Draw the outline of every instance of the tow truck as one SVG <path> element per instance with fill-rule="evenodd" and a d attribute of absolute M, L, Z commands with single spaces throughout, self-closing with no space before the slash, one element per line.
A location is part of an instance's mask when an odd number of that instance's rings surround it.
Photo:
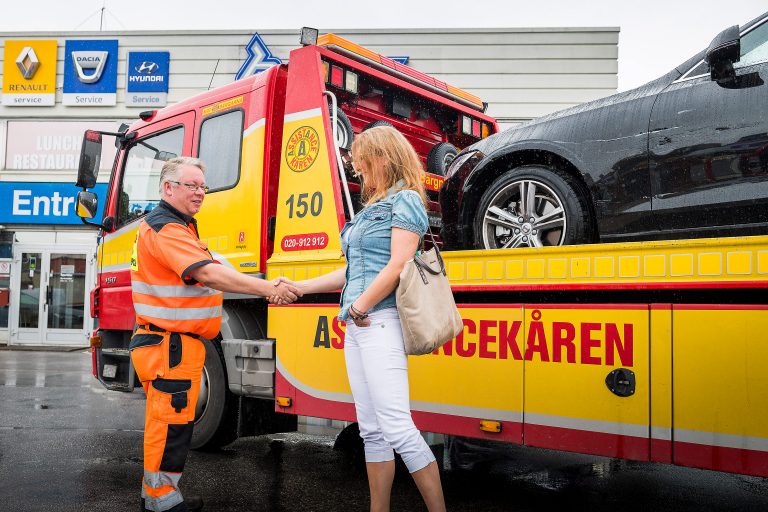
<path fill-rule="evenodd" d="M 742 237 L 517 249 L 444 251 L 445 266 L 465 325 L 462 333 L 432 354 L 409 358 L 412 411 L 417 426 L 425 431 L 621 458 L 768 476 L 768 300 L 768 236 Z M 433 201 L 441 179 L 434 161 L 448 162 L 445 143 L 461 147 L 498 130 L 478 98 L 329 33 L 291 52 L 290 63 L 145 116 L 144 120 L 117 134 L 118 151 L 107 197 L 99 244 L 99 283 L 92 295 L 98 327 L 91 340 L 94 374 L 107 388 L 131 391 L 138 385 L 126 350 L 133 323 L 128 267 L 137 221 L 157 202 L 157 184 L 163 160 L 178 154 L 208 157 L 206 137 L 215 138 L 217 151 L 232 150 L 206 179 L 212 189 L 198 218 L 200 229 L 216 259 L 256 278 L 310 279 L 345 266 L 338 233 L 359 207 L 360 186 L 345 170 L 345 152 L 352 137 L 371 123 L 389 121 L 411 141 L 425 164 L 433 163 L 425 184 Z M 238 436 L 292 430 L 299 415 L 355 422 L 355 411 L 344 365 L 344 323 L 337 319 L 339 293 L 305 297 L 295 305 L 267 305 L 262 301 L 227 295 L 220 339 L 209 342 L 193 443 L 197 446 L 228 444 Z M 78 183 L 86 188 L 94 183 L 101 133 L 86 132 Z M 84 189 L 77 202 L 84 217 L 92 217 L 98 198 Z M 430 228 L 439 231 L 439 207 L 430 200 Z M 215 131 L 216 120 L 223 122 L 232 132 Z"/>

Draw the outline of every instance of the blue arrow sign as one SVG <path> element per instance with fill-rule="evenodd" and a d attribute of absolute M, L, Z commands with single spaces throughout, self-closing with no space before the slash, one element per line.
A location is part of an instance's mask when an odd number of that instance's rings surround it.
<path fill-rule="evenodd" d="M 258 33 L 254 33 L 246 47 L 246 51 L 248 55 L 246 59 L 240 68 L 236 75 L 236 80 L 252 75 L 265 70 L 277 64 L 282 64 L 281 60 L 272 54 Z"/>

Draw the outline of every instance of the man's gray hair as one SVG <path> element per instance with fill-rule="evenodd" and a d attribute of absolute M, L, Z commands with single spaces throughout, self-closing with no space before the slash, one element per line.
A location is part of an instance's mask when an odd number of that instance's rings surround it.
<path fill-rule="evenodd" d="M 204 163 L 199 159 L 191 157 L 177 157 L 167 160 L 163 165 L 160 175 L 159 191 L 162 196 L 163 190 L 163 184 L 167 181 L 178 181 L 180 174 L 180 169 L 185 166 L 194 166 L 199 168 L 204 174 L 206 169 Z"/>

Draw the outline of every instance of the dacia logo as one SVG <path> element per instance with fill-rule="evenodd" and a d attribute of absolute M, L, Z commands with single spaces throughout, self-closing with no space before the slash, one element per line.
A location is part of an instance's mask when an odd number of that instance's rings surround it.
<path fill-rule="evenodd" d="M 104 70 L 109 53 L 106 51 L 72 51 L 72 57 L 74 66 L 79 80 L 83 83 L 89 84 L 98 82 Z M 91 71 L 89 74 L 85 71 Z"/>
<path fill-rule="evenodd" d="M 146 74 L 150 75 L 154 74 L 159 70 L 159 66 L 157 63 L 153 62 L 144 61 L 135 67 L 135 71 L 140 74 Z"/>

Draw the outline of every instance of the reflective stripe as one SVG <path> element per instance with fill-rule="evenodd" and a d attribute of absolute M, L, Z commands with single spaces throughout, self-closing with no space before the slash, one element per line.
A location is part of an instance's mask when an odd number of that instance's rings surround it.
<path fill-rule="evenodd" d="M 141 493 L 145 503 L 145 509 L 155 512 L 164 512 L 169 510 L 178 505 L 184 501 L 182 494 L 179 490 L 174 490 L 158 498 L 148 496 L 145 492 Z"/>
<path fill-rule="evenodd" d="M 193 297 L 212 296 L 222 293 L 216 290 L 203 286 L 179 285 L 153 285 L 138 281 L 132 281 L 131 287 L 133 292 L 159 297 Z"/>
<path fill-rule="evenodd" d="M 177 488 L 180 479 L 183 473 L 153 472 L 144 470 L 144 484 L 150 488 L 158 488 L 167 485 Z"/>
<path fill-rule="evenodd" d="M 182 475 L 181 473 L 152 472 L 144 471 L 144 479 L 142 489 L 142 497 L 145 501 L 145 508 L 155 512 L 164 512 L 171 509 L 184 501 L 181 493 L 178 489 L 178 483 Z M 174 489 L 164 495 L 157 497 L 152 497 L 147 493 L 146 488 L 156 489 L 165 486 L 172 486 Z"/>
<path fill-rule="evenodd" d="M 215 319 L 222 316 L 222 306 L 207 307 L 201 308 L 174 308 L 151 306 L 146 304 L 134 303 L 134 306 L 137 316 L 149 317 L 174 321 L 181 320 Z"/>
<path fill-rule="evenodd" d="M 673 441 L 678 442 L 683 442 L 711 446 L 757 451 L 768 452 L 768 438 L 764 437 L 749 436 L 745 436 L 715 432 L 700 431 L 685 429 L 674 429 Z"/>

